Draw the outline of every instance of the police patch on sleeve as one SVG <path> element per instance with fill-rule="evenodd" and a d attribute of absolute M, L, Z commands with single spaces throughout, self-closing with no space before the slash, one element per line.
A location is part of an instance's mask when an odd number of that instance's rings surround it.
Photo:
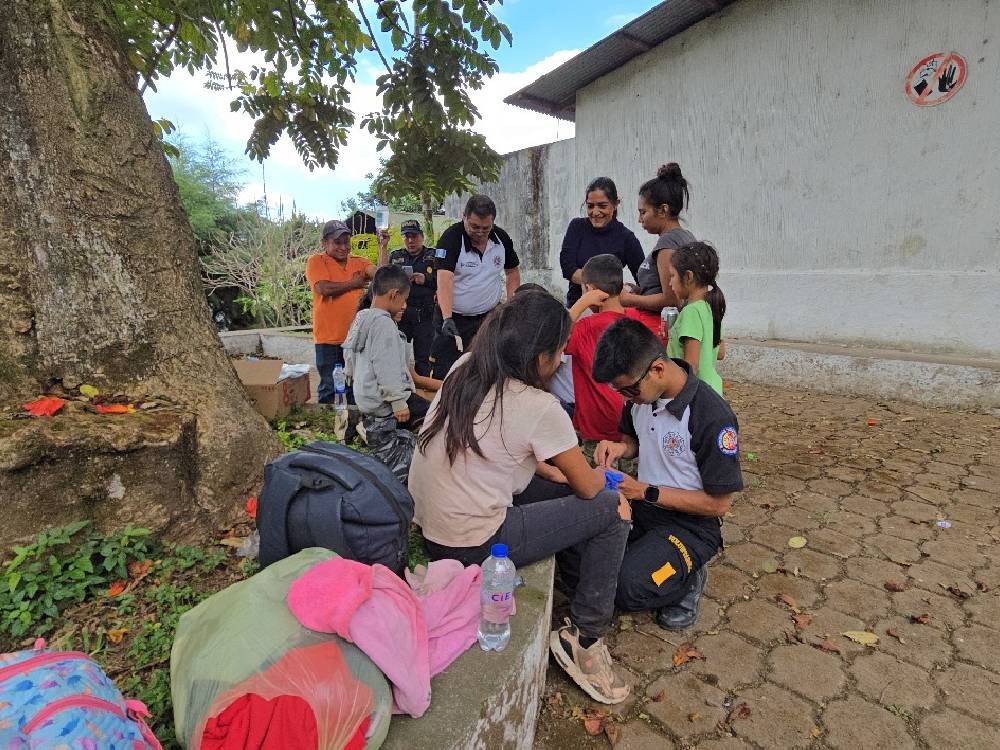
<path fill-rule="evenodd" d="M 717 437 L 717 444 L 721 453 L 728 456 L 735 456 L 739 451 L 738 434 L 734 426 L 729 425 L 722 428 Z"/>
<path fill-rule="evenodd" d="M 438 259 L 443 259 L 446 257 L 447 253 L 446 249 L 442 248 L 437 248 L 435 251 L 434 257 Z"/>

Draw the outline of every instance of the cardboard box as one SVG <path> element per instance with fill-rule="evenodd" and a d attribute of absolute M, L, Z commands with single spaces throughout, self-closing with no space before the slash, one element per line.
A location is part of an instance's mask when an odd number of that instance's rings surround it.
<path fill-rule="evenodd" d="M 233 360 L 234 367 L 257 411 L 269 420 L 286 415 L 296 405 L 306 403 L 310 396 L 309 374 L 278 380 L 283 364 L 281 360 L 259 359 L 261 360 Z"/>

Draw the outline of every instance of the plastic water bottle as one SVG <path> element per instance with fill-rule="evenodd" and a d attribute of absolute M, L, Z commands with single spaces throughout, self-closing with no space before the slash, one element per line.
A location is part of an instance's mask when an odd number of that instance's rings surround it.
<path fill-rule="evenodd" d="M 334 433 L 338 440 L 344 440 L 347 432 L 348 422 L 348 408 L 346 392 L 347 380 L 343 365 L 338 362 L 334 368 L 332 376 L 334 385 Z"/>
<path fill-rule="evenodd" d="M 482 565 L 481 614 L 478 630 L 478 643 L 484 651 L 502 651 L 509 643 L 511 631 L 509 621 L 513 609 L 516 574 L 515 566 L 509 558 L 507 544 L 494 544 L 491 548 L 491 554 Z"/>

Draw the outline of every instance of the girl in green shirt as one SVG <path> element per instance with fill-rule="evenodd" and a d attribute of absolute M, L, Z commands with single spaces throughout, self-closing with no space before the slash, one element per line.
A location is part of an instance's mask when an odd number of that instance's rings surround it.
<path fill-rule="evenodd" d="M 725 298 L 716 281 L 719 265 L 717 251 L 705 242 L 694 242 L 672 251 L 669 285 L 683 305 L 676 320 L 669 330 L 667 352 L 670 357 L 687 361 L 696 375 L 722 396 L 722 379 L 714 367 L 720 356 L 720 344 L 724 349 L 721 326 L 726 307 Z"/>

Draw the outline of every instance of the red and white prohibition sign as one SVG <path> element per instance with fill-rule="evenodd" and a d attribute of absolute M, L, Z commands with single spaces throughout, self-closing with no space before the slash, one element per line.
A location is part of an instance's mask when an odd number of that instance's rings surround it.
<path fill-rule="evenodd" d="M 965 83 L 968 67 L 965 59 L 956 52 L 939 52 L 928 56 L 919 61 L 908 74 L 904 86 L 904 91 L 912 103 L 919 106 L 932 106 L 940 104 L 952 98 Z"/>

